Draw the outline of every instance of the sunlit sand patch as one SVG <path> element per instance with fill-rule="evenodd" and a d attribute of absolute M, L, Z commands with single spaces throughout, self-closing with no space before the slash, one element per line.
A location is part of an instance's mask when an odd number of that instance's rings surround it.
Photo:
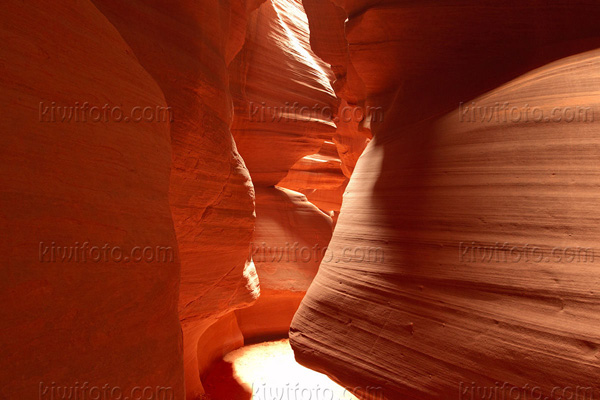
<path fill-rule="evenodd" d="M 358 400 L 349 390 L 344 389 L 325 375 L 304 367 L 296 362 L 289 341 L 288 339 L 271 342 L 267 342 L 243 347 L 227 354 L 224 358 L 225 362 L 231 363 L 234 377 L 245 390 L 252 394 L 252 400 Z"/>

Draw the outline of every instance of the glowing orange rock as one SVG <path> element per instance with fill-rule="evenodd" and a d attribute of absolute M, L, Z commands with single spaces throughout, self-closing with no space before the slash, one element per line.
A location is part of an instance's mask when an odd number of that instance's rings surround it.
<path fill-rule="evenodd" d="M 500 9 L 489 1 L 463 7 L 467 2 L 423 6 L 394 2 L 347 1 L 343 4 L 350 18 L 346 25 L 352 63 L 365 83 L 368 103 L 385 109 L 384 122 L 371 125 L 374 136 L 354 170 L 330 247 L 334 252 L 371 246 L 383 249 L 384 260 L 357 260 L 343 263 L 323 262 L 292 323 L 290 339 L 299 361 L 348 385 L 383 387 L 386 398 L 434 399 L 469 398 L 474 390 L 503 385 L 524 389 L 526 385 L 549 397 L 554 386 L 565 388 L 579 381 L 597 391 L 599 335 L 595 331 L 599 298 L 593 282 L 599 278 L 598 262 L 502 262 L 461 259 L 461 241 L 493 247 L 495 242 L 522 246 L 534 243 L 548 255 L 555 248 L 577 247 L 592 248 L 600 232 L 593 200 L 599 194 L 597 154 L 597 120 L 537 124 L 526 117 L 509 123 L 464 117 L 459 102 L 489 109 L 505 104 L 534 107 L 548 117 L 556 107 L 600 109 L 600 55 L 598 51 L 573 56 L 547 65 L 552 60 L 600 46 L 596 21 L 600 15 L 600 7 L 586 2 L 558 2 L 542 9 L 533 2 L 506 1 Z"/>
<path fill-rule="evenodd" d="M 57 386 L 78 398 L 94 396 L 106 386 L 110 392 L 130 395 L 135 388 L 162 387 L 176 400 L 184 397 L 181 338 L 177 309 L 180 264 L 168 200 L 171 151 L 168 120 L 148 122 L 117 121 L 118 117 L 96 122 L 97 113 L 90 108 L 119 107 L 128 117 L 136 106 L 166 109 L 167 103 L 158 84 L 139 63 L 121 36 L 91 2 L 84 0 L 70 3 L 58 2 L 49 7 L 9 0 L 0 2 L 1 72 L 0 104 L 5 116 L 1 119 L 0 196 L 0 272 L 0 398 L 25 400 L 58 398 Z M 136 246 L 159 246 L 171 249 L 174 256 L 149 262 L 127 262 L 115 248 L 133 253 Z M 60 256 L 47 254 L 46 246 L 78 248 Z M 54 123 L 46 107 L 52 106 L 72 111 L 71 117 L 54 114 Z M 83 122 L 81 107 L 87 102 L 90 109 Z"/>
<path fill-rule="evenodd" d="M 286 189 L 276 188 L 257 188 L 256 197 L 256 229 L 252 245 L 252 255 L 260 281 L 261 298 L 249 308 L 235 311 L 240 328 L 247 339 L 268 338 L 286 335 L 292 318 L 303 296 L 318 270 L 318 266 L 324 255 L 332 233 L 332 219 L 308 201 L 304 195 Z"/>

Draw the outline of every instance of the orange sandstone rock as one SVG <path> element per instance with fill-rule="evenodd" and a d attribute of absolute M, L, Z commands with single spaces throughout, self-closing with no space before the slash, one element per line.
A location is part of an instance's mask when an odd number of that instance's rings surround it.
<path fill-rule="evenodd" d="M 325 61 L 329 63 L 336 79 L 331 83 L 337 96 L 341 100 L 334 119 L 337 129 L 333 136 L 333 140 L 337 147 L 342 164 L 342 171 L 349 178 L 359 158 L 371 137 L 370 127 L 371 119 L 379 120 L 383 111 L 378 107 L 371 107 L 366 104 L 366 89 L 361 77 L 357 73 L 350 57 L 348 41 L 345 36 L 344 27 L 347 16 L 345 10 L 330 1 L 312 0 L 302 0 L 309 20 L 310 30 L 310 41 L 313 51 Z"/>
<path fill-rule="evenodd" d="M 235 116 L 232 129 L 238 148 L 250 171 L 255 186 L 272 186 L 281 180 L 298 160 L 307 155 L 316 153 L 324 141 L 330 139 L 335 129 L 332 118 L 338 103 L 330 83 L 333 77 L 329 67 L 313 53 L 310 47 L 307 17 L 299 0 L 272 0 L 264 3 L 249 17 L 245 44 L 230 66 L 231 90 L 235 107 Z"/>
<path fill-rule="evenodd" d="M 232 113 L 227 65 L 244 43 L 246 15 L 259 5 L 258 1 L 223 2 L 211 1 L 196 2 L 155 0 L 149 1 L 134 1 L 94 0 L 97 6 L 117 28 L 143 66 L 159 84 L 173 113 L 171 132 L 173 164 L 171 170 L 169 197 L 181 259 L 181 287 L 179 301 L 179 311 L 184 334 L 184 357 L 188 398 L 193 398 L 203 393 L 199 365 L 205 363 L 198 359 L 198 342 L 209 325 L 233 310 L 251 304 L 257 296 L 256 285 L 247 279 L 252 275 L 248 249 L 254 226 L 254 193 L 248 172 L 238 152 L 229 129 Z M 202 349 L 210 344 L 201 343 Z"/>
<path fill-rule="evenodd" d="M 258 188 L 256 193 L 256 229 L 252 245 L 252 256 L 260 279 L 261 297 L 255 304 L 248 308 L 236 311 L 238 321 L 245 338 L 254 340 L 258 338 L 273 337 L 286 335 L 292 318 L 299 303 L 315 275 L 332 234 L 332 219 L 308 201 L 303 194 L 280 188 Z"/>
<path fill-rule="evenodd" d="M 320 153 L 305 156 L 292 166 L 286 177 L 279 182 L 277 186 L 300 192 L 306 195 L 308 200 L 327 213 L 334 211 L 339 211 L 342 203 L 342 196 L 348 181 L 342 170 L 342 163 L 339 157 L 337 148 L 334 143 L 330 141 L 325 141 L 319 152 Z"/>
<path fill-rule="evenodd" d="M 236 109 L 232 129 L 238 148 L 248 168 L 257 192 L 256 203 L 257 222 L 253 240 L 253 258 L 260 281 L 261 298 L 249 309 L 235 311 L 239 325 L 247 340 L 286 335 L 293 314 L 316 272 L 324 250 L 331 236 L 332 224 L 331 218 L 307 201 L 303 194 L 275 187 L 300 160 L 318 152 L 326 140 L 331 140 L 335 127 L 333 120 L 338 101 L 331 86 L 333 75 L 329 67 L 310 49 L 308 21 L 300 0 L 273 0 L 263 3 L 248 19 L 246 38 L 243 48 L 230 65 L 231 91 Z M 309 161 L 306 169 L 301 166 L 293 172 L 296 191 L 300 186 L 313 185 L 338 187 L 345 179 L 332 153 L 330 160 L 331 174 L 319 178 L 317 171 L 309 171 L 316 163 Z M 311 254 L 308 260 L 302 261 L 298 252 L 305 247 Z M 314 246 L 319 248 L 314 255 Z"/>
<path fill-rule="evenodd" d="M 96 111 L 84 112 L 82 107 L 118 107 L 128 117 L 136 106 L 168 107 L 163 92 L 151 75 L 139 63 L 129 45 L 91 2 L 84 0 L 70 3 L 58 2 L 49 7 L 9 0 L 0 3 L 1 71 L 0 104 L 4 113 L 0 123 L 0 224 L 2 233 L 0 243 L 0 399 L 27 400 L 57 398 L 56 387 L 64 388 L 72 395 L 78 388 L 88 396 L 90 388 L 105 388 L 130 394 L 134 388 L 163 387 L 174 398 L 183 399 L 181 330 L 177 314 L 180 259 L 168 201 L 171 152 L 168 120 L 145 122 L 119 121 L 121 114 L 98 121 Z M 124 261 L 136 246 L 170 249 L 171 255 L 148 262 Z"/>
<path fill-rule="evenodd" d="M 367 87 L 366 104 L 384 107 L 384 121 L 371 126 L 374 136 L 353 172 L 330 247 L 334 252 L 368 247 L 382 249 L 383 258 L 360 258 L 341 263 L 323 262 L 292 323 L 290 337 L 298 361 L 331 376 L 348 386 L 382 387 L 386 398 L 427 399 L 470 398 L 474 390 L 505 384 L 510 388 L 538 387 L 543 396 L 550 396 L 554 387 L 581 385 L 597 390 L 599 335 L 595 333 L 599 297 L 592 282 L 598 279 L 598 260 L 554 259 L 553 249 L 594 248 L 600 225 L 594 216 L 599 188 L 597 162 L 597 118 L 573 120 L 570 113 L 559 122 L 532 121 L 541 114 L 552 119 L 555 108 L 577 110 L 578 106 L 600 112 L 600 55 L 597 50 L 546 63 L 600 45 L 597 24 L 600 7 L 588 2 L 556 2 L 542 8 L 535 2 L 480 2 L 476 5 L 461 1 L 423 6 L 414 2 L 340 1 L 349 16 L 346 28 L 352 62 Z M 516 120 L 483 119 L 470 115 L 505 104 L 518 107 L 521 116 Z M 521 259 L 486 259 L 496 243 L 520 250 Z M 523 255 L 525 244 L 538 249 L 528 260 Z M 489 248 L 485 258 L 475 251 L 481 246 Z M 539 110 L 525 118 L 524 108 Z M 496 250 L 499 257 L 511 256 L 510 252 Z M 541 252 L 548 257 L 535 262 Z"/>

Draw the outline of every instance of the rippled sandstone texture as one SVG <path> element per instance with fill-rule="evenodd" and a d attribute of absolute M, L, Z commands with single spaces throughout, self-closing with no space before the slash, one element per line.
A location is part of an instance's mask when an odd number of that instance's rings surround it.
<path fill-rule="evenodd" d="M 337 108 L 337 100 L 329 82 L 334 78 L 328 66 L 313 53 L 310 47 L 307 17 L 299 0 L 272 0 L 266 2 L 249 18 L 245 44 L 230 66 L 231 90 L 235 107 L 235 115 L 232 131 L 239 150 L 247 165 L 255 186 L 272 186 L 278 183 L 298 160 L 319 150 L 324 140 L 330 140 L 335 128 L 331 114 L 325 111 Z"/>
<path fill-rule="evenodd" d="M 179 260 L 168 198 L 171 157 L 169 122 L 77 122 L 76 117 L 62 121 L 63 109 L 51 123 L 51 111 L 44 111 L 46 107 L 74 107 L 88 101 L 90 106 L 120 106 L 128 115 L 135 106 L 167 107 L 164 95 L 152 76 L 139 64 L 130 48 L 115 29 L 90 1 L 82 0 L 68 5 L 60 1 L 47 7 L 9 0 L 0 2 L 1 74 L 0 104 L 4 114 L 0 122 L 0 232 L 0 320 L 0 398 L 24 400 L 50 399 L 53 386 L 71 387 L 80 386 L 118 388 L 126 394 L 136 387 L 166 387 L 175 398 L 183 399 L 182 338 L 176 309 L 179 283 Z M 173 260 L 133 263 L 77 258 L 72 254 L 64 259 L 55 252 L 54 263 L 48 246 L 83 246 L 86 241 L 89 247 L 109 244 L 129 251 L 135 246 L 164 246 L 175 250 Z"/>
<path fill-rule="evenodd" d="M 330 218 L 307 200 L 303 194 L 280 188 L 258 188 L 256 192 L 256 226 L 251 252 L 260 278 L 261 296 L 255 304 L 248 308 L 236 310 L 237 320 L 245 338 L 255 341 L 262 339 L 281 337 L 287 334 L 293 316 L 300 302 L 314 277 L 332 234 L 332 222 Z"/>
<path fill-rule="evenodd" d="M 329 83 L 332 78 L 327 66 L 310 51 L 307 21 L 299 1 L 235 2 L 172 3 L 161 1 L 123 3 L 109 0 L 95 0 L 97 4 L 132 47 L 141 64 L 149 71 L 164 91 L 167 102 L 173 109 L 174 119 L 172 126 L 173 166 L 171 174 L 170 201 L 181 258 L 181 286 L 179 310 L 184 336 L 184 356 L 187 397 L 191 399 L 203 394 L 201 379 L 210 363 L 226 352 L 241 345 L 245 337 L 286 332 L 293 313 L 310 280 L 300 289 L 291 286 L 274 290 L 267 282 L 262 285 L 263 299 L 247 314 L 232 311 L 253 304 L 259 292 L 256 268 L 260 270 L 260 262 L 254 263 L 250 258 L 250 243 L 254 226 L 254 189 L 244 162 L 240 157 L 229 130 L 231 123 L 240 150 L 251 172 L 254 185 L 265 188 L 276 184 L 299 158 L 316 152 L 333 134 L 335 127 L 331 120 L 318 116 L 308 122 L 296 113 L 275 121 L 256 120 L 251 113 L 252 105 L 284 106 L 290 104 L 335 108 L 337 101 Z M 331 235 L 331 221 L 315 207 L 306 207 L 306 200 L 289 200 L 296 208 L 284 207 L 279 230 L 268 230 L 275 242 L 291 233 L 288 222 L 308 214 L 328 226 L 318 240 L 323 247 Z M 311 268 L 297 264 L 298 270 L 312 279 L 317 261 Z M 280 321 L 272 321 L 264 313 L 277 307 Z M 236 114 L 233 120 L 230 92 L 235 100 Z M 266 239 L 258 223 L 257 237 Z M 274 217 L 265 211 L 264 222 Z M 259 221 L 264 209 L 257 205 Z M 300 229 L 314 229 L 300 223 Z M 301 239 L 306 233 L 301 231 L 296 234 Z"/>
<path fill-rule="evenodd" d="M 248 19 L 245 43 L 229 67 L 232 97 L 234 101 L 235 113 L 232 129 L 238 148 L 248 167 L 256 192 L 256 225 L 251 250 L 260 282 L 261 296 L 253 306 L 235 312 L 239 326 L 246 340 L 255 341 L 261 338 L 286 336 L 292 316 L 316 272 L 322 253 L 315 254 L 305 263 L 295 253 L 301 248 L 326 247 L 332 232 L 332 219 L 313 205 L 300 193 L 273 187 L 286 177 L 298 160 L 317 152 L 334 133 L 333 112 L 337 107 L 337 100 L 330 84 L 334 77 L 329 68 L 310 48 L 307 17 L 299 0 L 269 0 L 262 4 Z M 331 114 L 323 113 L 322 109 L 329 109 Z"/>
<path fill-rule="evenodd" d="M 349 181 L 343 172 L 343 164 L 340 158 L 336 145 L 330 141 L 325 141 L 318 153 L 309 155 L 304 157 L 294 164 L 284 179 L 279 182 L 278 186 L 294 190 L 302 193 L 306 195 L 308 200 L 327 213 L 339 212 L 341 206 L 343 193 Z"/>
<path fill-rule="evenodd" d="M 199 366 L 207 363 L 204 356 L 198 357 L 198 342 L 207 328 L 221 316 L 252 303 L 258 295 L 256 274 L 250 261 L 248 247 L 254 227 L 254 193 L 248 172 L 236 149 L 229 128 L 233 112 L 229 95 L 227 65 L 239 50 L 244 42 L 246 17 L 261 1 L 242 1 L 227 3 L 215 1 L 191 2 L 97 0 L 93 3 L 105 15 L 99 17 L 121 42 L 126 42 L 129 65 L 116 58 L 104 64 L 105 71 L 88 70 L 88 95 L 94 93 L 92 85 L 97 78 L 111 76 L 115 83 L 107 87 L 119 87 L 128 82 L 140 92 L 153 90 L 153 84 L 172 110 L 173 123 L 164 129 L 172 145 L 163 147 L 167 154 L 171 153 L 165 168 L 170 168 L 170 177 L 165 177 L 172 220 L 168 226 L 174 225 L 181 265 L 181 273 L 174 267 L 171 278 L 159 280 L 166 272 L 160 271 L 146 279 L 166 283 L 173 298 L 177 298 L 177 288 L 180 282 L 179 313 L 184 334 L 183 347 L 188 399 L 202 395 Z M 213 340 L 203 344 L 203 354 L 211 354 L 228 343 L 234 343 L 238 333 L 232 331 L 221 342 Z M 146 147 L 138 145 L 139 149 L 123 146 L 117 151 L 138 155 L 140 161 L 150 166 L 157 163 L 153 154 L 139 152 Z M 178 347 L 168 359 L 151 364 L 168 366 L 181 361 Z M 95 31 L 88 29 L 84 20 L 76 30 L 84 35 L 105 35 L 102 27 Z M 167 302 L 162 306 L 146 305 L 133 297 L 132 303 L 159 313 L 164 306 L 174 306 Z M 142 227 L 150 232 L 163 230 L 151 224 L 157 217 L 153 214 Z M 142 217 L 154 212 L 133 197 Z M 151 84 L 129 77 L 130 71 L 150 77 Z M 56 35 L 56 42 L 71 42 L 70 31 Z M 111 102 L 124 102 L 122 94 L 116 93 L 109 96 Z M 114 188 L 110 192 L 116 198 L 127 192 Z M 54 11 L 48 15 L 49 19 L 63 18 L 60 13 Z M 147 105 L 141 99 L 130 99 L 134 105 Z M 121 163 L 126 171 L 137 169 L 125 163 Z M 103 81 L 97 81 L 97 88 L 107 84 Z M 105 159 L 104 154 L 98 154 L 97 159 Z M 151 200 L 158 197 L 143 194 Z M 171 367 L 173 375 L 177 373 L 177 368 Z M 136 134 L 148 136 L 138 130 Z M 112 340 L 121 341 L 119 335 Z M 40 52 L 47 51 L 45 45 Z"/>
<path fill-rule="evenodd" d="M 315 54 L 329 64 L 333 75 L 332 86 L 336 96 L 339 100 L 332 119 L 337 127 L 330 140 L 325 142 L 318 153 L 304 157 L 293 166 L 288 174 L 278 185 L 305 193 L 310 201 L 326 212 L 331 213 L 335 221 L 339 213 L 343 194 L 356 163 L 371 137 L 371 119 L 381 117 L 378 112 L 369 112 L 370 108 L 366 103 L 366 91 L 364 83 L 358 75 L 350 58 L 348 43 L 345 36 L 344 29 L 346 14 L 343 8 L 328 1 L 312 0 L 302 0 L 309 21 L 310 33 L 310 45 Z"/>
<path fill-rule="evenodd" d="M 334 120 L 336 124 L 336 130 L 333 139 L 341 159 L 341 169 L 346 177 L 350 177 L 358 159 L 371 137 L 371 119 L 379 120 L 381 116 L 366 103 L 366 88 L 364 82 L 357 72 L 351 59 L 348 42 L 345 36 L 344 25 L 347 15 L 343 8 L 330 1 L 312 0 L 303 0 L 302 2 L 306 11 L 310 28 L 310 44 L 314 52 L 326 62 L 330 64 L 335 76 L 333 87 L 336 94 L 340 101 Z"/>
<path fill-rule="evenodd" d="M 179 313 L 183 330 L 184 361 L 187 398 L 192 399 L 203 393 L 200 377 L 201 367 L 207 364 L 206 354 L 217 354 L 220 347 L 232 342 L 234 347 L 239 333 L 234 330 L 223 330 L 222 341 L 211 340 L 205 343 L 201 340 L 210 325 L 237 308 L 252 304 L 258 295 L 256 273 L 249 259 L 248 247 L 254 227 L 254 193 L 248 172 L 236 149 L 229 127 L 232 120 L 232 113 L 227 66 L 244 43 L 246 17 L 261 1 L 220 2 L 211 0 L 202 2 L 153 0 L 149 1 L 132 1 L 94 0 L 95 4 L 118 30 L 139 62 L 158 83 L 173 114 L 171 127 L 172 159 L 169 192 L 169 199 L 181 262 Z"/>
<path fill-rule="evenodd" d="M 370 125 L 375 137 L 361 157 L 352 176 L 331 245 L 333 252 L 368 245 L 384 249 L 384 262 L 367 260 L 344 263 L 324 262 L 292 322 L 290 337 L 299 362 L 330 375 L 347 386 L 381 386 L 388 399 L 428 399 L 471 398 L 472 386 L 490 387 L 507 382 L 508 387 L 538 387 L 549 397 L 553 388 L 580 385 L 598 390 L 600 336 L 596 331 L 600 298 L 595 285 L 600 277 L 599 258 L 572 261 L 552 259 L 552 248 L 594 248 L 600 231 L 596 215 L 600 171 L 597 163 L 600 80 L 600 53 L 596 51 L 553 61 L 600 46 L 597 23 L 600 7 L 592 2 L 555 2 L 542 6 L 537 2 L 507 2 L 499 9 L 494 2 L 449 2 L 425 7 L 416 2 L 340 1 L 350 17 L 346 27 L 352 62 L 366 86 L 368 103 L 385 108 L 384 122 Z M 597 119 L 536 123 L 523 117 L 515 122 L 486 121 L 462 113 L 474 98 L 476 107 L 503 105 L 537 108 L 549 116 L 555 107 L 590 107 Z M 539 254 L 513 262 L 482 259 L 480 254 L 463 246 L 471 244 L 494 247 L 496 243 L 540 248 L 551 260 L 533 261 Z"/>

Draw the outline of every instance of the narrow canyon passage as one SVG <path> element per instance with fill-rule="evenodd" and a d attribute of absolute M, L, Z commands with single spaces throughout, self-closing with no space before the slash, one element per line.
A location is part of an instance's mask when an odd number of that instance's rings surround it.
<path fill-rule="evenodd" d="M 488 399 L 600 400 L 600 256 L 600 2 L 593 0 L 422 0 L 58 0 L 49 7 L 17 0 L 0 1 L 0 104 L 5 115 L 0 121 L 0 400 L 438 400 Z"/>
<path fill-rule="evenodd" d="M 229 65 L 229 90 L 234 106 L 231 130 L 237 149 L 249 172 L 253 184 L 256 218 L 249 256 L 255 270 L 260 294 L 253 304 L 218 310 L 223 314 L 212 318 L 212 324 L 197 338 L 198 370 L 204 395 L 208 399 L 251 398 L 258 399 L 280 395 L 288 398 L 292 393 L 277 393 L 277 387 L 285 387 L 280 377 L 264 382 L 263 392 L 253 390 L 260 383 L 247 381 L 248 375 L 223 366 L 230 364 L 224 354 L 246 344 L 287 337 L 292 318 L 313 279 L 326 252 L 342 202 L 342 195 L 360 154 L 371 138 L 370 129 L 363 124 L 364 116 L 355 111 L 360 105 L 349 106 L 345 116 L 340 116 L 341 100 L 332 85 L 337 79 L 331 67 L 311 49 L 309 23 L 302 2 L 294 0 L 275 0 L 263 3 L 247 17 L 245 43 Z M 257 372 L 262 370 L 260 349 L 270 349 L 275 361 L 281 361 L 280 369 L 292 375 L 305 369 L 294 362 L 290 348 L 265 344 L 254 353 L 252 366 Z M 353 394 L 330 382 L 337 392 L 330 394 L 336 398 L 354 399 Z M 308 374 L 308 382 L 297 381 L 298 387 L 310 390 L 313 384 Z M 273 364 L 268 362 L 263 373 L 273 375 Z M 199 330 L 197 322 L 191 322 L 189 329 Z M 266 364 L 270 357 L 263 356 L 262 362 Z M 335 125 L 343 117 L 343 124 Z"/>

